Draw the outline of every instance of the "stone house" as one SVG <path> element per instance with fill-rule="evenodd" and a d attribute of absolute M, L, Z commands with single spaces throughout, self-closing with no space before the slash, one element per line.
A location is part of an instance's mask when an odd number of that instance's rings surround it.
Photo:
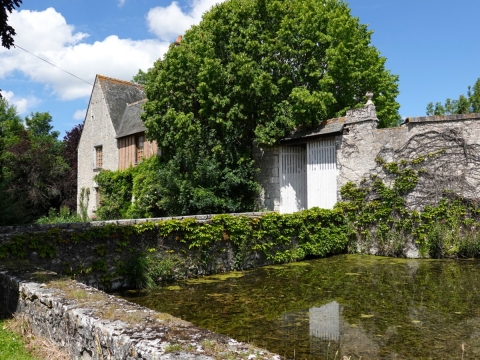
<path fill-rule="evenodd" d="M 440 116 L 411 117 L 406 119 L 400 127 L 377 129 L 378 121 L 374 104 L 369 99 L 364 108 L 348 111 L 345 117 L 328 120 L 313 129 L 299 129 L 282 140 L 279 146 L 272 149 L 254 148 L 254 157 L 260 169 L 257 178 L 262 190 L 258 202 L 258 208 L 288 213 L 317 206 L 323 208 L 333 208 L 336 202 L 341 199 L 340 188 L 348 182 L 358 183 L 374 174 L 388 181 L 388 175 L 377 160 L 382 159 L 386 162 L 398 162 L 404 160 L 410 163 L 417 162 L 422 169 L 422 175 L 415 189 L 407 198 L 407 207 L 419 209 L 426 205 L 435 203 L 444 193 L 448 192 L 471 199 L 479 199 L 480 192 L 480 113 Z"/>
<path fill-rule="evenodd" d="M 78 188 L 77 199 L 80 199 L 81 188 L 90 189 L 90 195 L 88 205 L 88 215 L 93 215 L 99 203 L 99 195 L 97 186 L 93 177 L 101 170 L 119 170 L 134 166 L 144 158 L 157 154 L 157 146 L 155 142 L 150 142 L 145 139 L 145 127 L 139 116 L 142 110 L 141 105 L 146 101 L 143 86 L 129 82 L 97 75 L 93 87 L 84 123 L 84 127 L 78 147 L 78 178 L 77 182 Z"/>

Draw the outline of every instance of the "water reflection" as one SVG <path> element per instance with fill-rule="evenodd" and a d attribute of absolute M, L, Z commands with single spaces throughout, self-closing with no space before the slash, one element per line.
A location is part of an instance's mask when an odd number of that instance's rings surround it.
<path fill-rule="evenodd" d="M 201 326 L 241 340 L 251 342 L 291 359 L 334 359 L 337 352 L 337 360 L 345 356 L 356 359 L 480 359 L 480 293 L 476 291 L 480 280 L 480 261 L 454 261 L 410 260 L 348 255 L 283 266 L 268 267 L 246 272 L 244 276 L 223 280 L 214 277 L 192 283 L 180 282 L 174 287 L 158 289 L 142 296 L 127 298 L 145 306 L 170 313 Z"/>
<path fill-rule="evenodd" d="M 313 307 L 309 309 L 309 333 L 311 337 L 314 337 L 329 341 L 340 341 L 340 306 L 336 300 L 320 307 Z"/>
<path fill-rule="evenodd" d="M 364 359 L 375 359 L 380 358 L 380 347 L 375 340 L 370 337 L 361 326 L 356 325 L 352 325 L 342 319 L 342 307 L 337 301 L 333 301 L 324 305 L 312 307 L 301 311 L 287 313 L 282 315 L 279 326 L 283 335 L 283 344 L 291 342 L 291 338 L 301 339 L 303 338 L 308 339 L 308 355 L 305 355 L 301 348 L 297 349 L 295 353 L 301 355 L 294 357 L 302 359 L 302 354 L 312 359 L 335 358 L 340 359 L 344 356 L 351 357 L 351 359 L 363 358 Z M 387 333 L 391 335 L 395 333 L 397 328 L 393 327 L 387 330 Z"/>

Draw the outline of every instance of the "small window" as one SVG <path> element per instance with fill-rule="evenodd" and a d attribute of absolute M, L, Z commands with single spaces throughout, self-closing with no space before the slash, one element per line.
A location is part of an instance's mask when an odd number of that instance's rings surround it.
<path fill-rule="evenodd" d="M 95 167 L 98 168 L 102 168 L 103 166 L 103 148 L 102 146 L 99 146 L 95 147 Z"/>
<path fill-rule="evenodd" d="M 141 162 L 144 156 L 144 147 L 145 137 L 143 134 L 141 135 L 136 136 L 136 163 L 137 163 Z"/>

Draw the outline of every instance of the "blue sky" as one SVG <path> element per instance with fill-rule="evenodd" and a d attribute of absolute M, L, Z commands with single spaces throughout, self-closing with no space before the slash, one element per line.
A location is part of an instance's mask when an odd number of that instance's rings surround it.
<path fill-rule="evenodd" d="M 165 52 L 171 42 L 191 25 L 199 22 L 202 13 L 218 1 L 210 0 L 176 1 L 128 0 L 24 0 L 24 4 L 8 19 L 17 31 L 16 44 L 49 61 L 92 84 L 96 73 L 130 81 L 140 67 L 145 71 Z M 456 98 L 461 94 L 466 94 L 468 85 L 472 85 L 480 75 L 480 31 L 477 24 L 480 11 L 480 1 L 468 0 L 349 0 L 352 14 L 374 31 L 372 42 L 387 60 L 386 66 L 391 72 L 400 76 L 400 94 L 397 99 L 401 106 L 400 113 L 403 117 L 424 115 L 427 102 L 444 101 L 447 97 Z M 9 50 L 0 48 L 0 87 L 10 103 L 15 104 L 22 117 L 33 111 L 49 111 L 53 118 L 54 128 L 63 134 L 82 121 L 88 103 L 91 86 L 45 63 L 17 48 Z"/>

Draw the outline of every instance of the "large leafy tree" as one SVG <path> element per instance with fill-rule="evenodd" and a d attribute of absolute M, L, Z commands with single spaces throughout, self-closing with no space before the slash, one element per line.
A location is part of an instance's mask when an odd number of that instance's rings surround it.
<path fill-rule="evenodd" d="M 143 117 L 149 137 L 157 140 L 161 148 L 164 165 L 159 173 L 162 186 L 159 197 L 159 206 L 165 210 L 174 208 L 173 212 L 237 211 L 251 208 L 257 187 L 253 179 L 252 144 L 273 145 L 295 128 L 315 126 L 324 120 L 345 114 L 346 110 L 364 103 L 364 94 L 370 89 L 374 94 L 381 127 L 397 125 L 399 120 L 398 105 L 395 99 L 398 93 L 398 77 L 385 70 L 385 60 L 370 43 L 372 33 L 353 16 L 345 2 L 338 0 L 232 0 L 216 6 L 205 14 L 201 23 L 187 31 L 180 45 L 173 45 L 162 60 L 157 61 L 145 76 L 147 99 Z"/>
<path fill-rule="evenodd" d="M 57 139 L 59 133 L 52 130 L 51 122 L 53 118 L 47 113 L 33 113 L 22 122 L 16 113 L 16 109 L 4 99 L 0 99 L 0 123 L 2 131 L 0 136 L 0 204 L 0 224 L 4 225 L 9 224 L 28 223 L 48 213 L 49 208 L 59 208 L 62 202 L 61 183 L 69 169 L 62 157 L 63 151 L 63 143 Z"/>
<path fill-rule="evenodd" d="M 435 103 L 431 102 L 427 105 L 426 111 L 427 115 L 442 115 L 459 114 L 476 113 L 480 113 L 480 79 L 479 77 L 473 86 L 474 87 L 468 86 L 467 96 L 461 94 L 458 99 L 453 100 L 449 98 L 446 99 L 444 103 L 438 102 Z"/>

